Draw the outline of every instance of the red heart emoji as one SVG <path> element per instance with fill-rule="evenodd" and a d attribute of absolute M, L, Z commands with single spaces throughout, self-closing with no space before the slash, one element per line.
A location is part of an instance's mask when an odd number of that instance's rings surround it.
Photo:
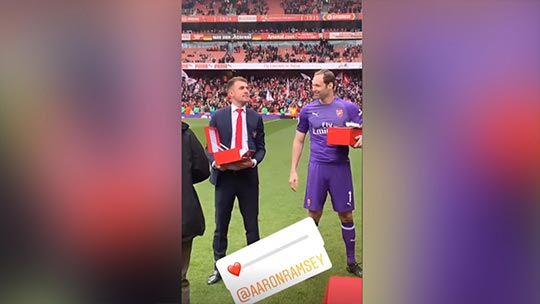
<path fill-rule="evenodd" d="M 234 265 L 229 265 L 228 268 L 227 268 L 230 273 L 236 276 L 239 276 L 241 269 L 241 264 L 239 262 L 235 262 Z"/>

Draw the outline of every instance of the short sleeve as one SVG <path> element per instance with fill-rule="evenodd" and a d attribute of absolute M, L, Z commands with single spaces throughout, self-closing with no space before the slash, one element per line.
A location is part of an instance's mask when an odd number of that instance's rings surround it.
<path fill-rule="evenodd" d="M 298 120 L 297 131 L 301 132 L 302 133 L 307 133 L 309 129 L 309 122 L 307 108 L 309 107 L 305 106 L 301 109 L 301 110 L 298 116 Z"/>
<path fill-rule="evenodd" d="M 347 111 L 349 115 L 350 121 L 357 123 L 361 125 L 362 125 L 363 120 L 362 117 L 362 112 L 357 105 L 351 102 L 347 102 Z"/>

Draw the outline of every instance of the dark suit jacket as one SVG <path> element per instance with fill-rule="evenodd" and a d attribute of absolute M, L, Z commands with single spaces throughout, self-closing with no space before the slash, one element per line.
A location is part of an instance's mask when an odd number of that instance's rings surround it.
<path fill-rule="evenodd" d="M 182 242 L 191 240 L 196 236 L 203 235 L 205 228 L 205 221 L 200 201 L 197 193 L 193 185 L 205 180 L 210 176 L 210 172 L 207 158 L 204 149 L 199 141 L 186 123 L 182 122 Z"/>
<path fill-rule="evenodd" d="M 253 110 L 248 108 L 246 112 L 246 120 L 248 139 L 248 148 L 255 151 L 253 158 L 257 160 L 257 166 L 254 168 L 245 169 L 237 172 L 238 175 L 243 175 L 249 177 L 249 180 L 258 183 L 258 172 L 257 167 L 263 160 L 266 152 L 265 147 L 265 141 L 264 126 L 262 118 L 258 113 Z M 220 142 L 229 147 L 232 139 L 232 129 L 231 106 L 223 108 L 214 113 L 210 121 L 210 126 L 218 128 Z M 214 168 L 213 167 L 210 182 L 214 185 L 218 185 L 221 171 Z M 211 165 L 214 160 L 213 153 L 206 152 Z"/>

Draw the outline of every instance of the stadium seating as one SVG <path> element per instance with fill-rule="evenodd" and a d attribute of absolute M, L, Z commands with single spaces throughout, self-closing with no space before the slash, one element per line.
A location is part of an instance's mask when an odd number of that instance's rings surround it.
<path fill-rule="evenodd" d="M 182 45 L 182 63 L 274 63 L 283 62 L 306 63 L 358 63 L 362 61 L 362 44 L 357 40 L 336 39 L 337 34 L 329 35 L 325 33 L 350 33 L 360 30 L 355 17 L 347 27 L 344 22 L 322 22 L 317 24 L 284 21 L 277 27 L 270 22 L 266 27 L 264 22 L 244 22 L 208 23 L 200 27 L 195 22 L 187 23 L 182 32 L 188 34 L 204 34 L 185 39 Z M 201 112 L 207 112 L 212 108 L 216 109 L 227 105 L 225 83 L 223 79 L 237 73 L 248 78 L 253 89 L 251 107 L 260 112 L 264 109 L 269 113 L 290 112 L 290 108 L 299 109 L 312 100 L 311 83 L 300 76 L 300 71 L 313 76 L 313 71 L 302 69 L 297 71 L 265 70 L 264 74 L 256 71 L 252 75 L 248 72 L 229 70 L 208 70 L 198 71 L 193 65 L 187 72 L 191 74 L 191 80 L 182 82 L 182 104 L 191 108 L 200 108 Z M 266 13 L 270 15 L 297 14 L 315 14 L 322 13 L 329 9 L 344 13 L 360 10 L 361 1 L 357 0 L 330 1 L 330 5 L 324 4 L 322 0 L 242 0 L 231 0 L 230 5 L 226 1 L 208 0 L 185 0 L 184 4 L 192 10 L 204 15 L 213 14 L 234 14 L 241 15 Z M 347 73 L 346 79 L 339 79 L 336 91 L 336 95 L 362 106 L 361 71 L 344 70 L 339 64 L 341 77 Z M 221 33 L 233 34 L 270 33 L 294 33 L 299 35 L 290 35 L 288 40 L 280 41 L 264 38 L 270 35 L 253 36 L 248 35 L 240 40 L 234 38 L 229 42 L 215 36 Z M 324 33 L 325 40 L 302 40 L 301 32 L 314 33 Z M 248 5 L 238 5 L 243 1 Z M 250 16 L 241 20 L 251 20 Z M 261 66 L 254 66 L 255 71 Z"/>
<path fill-rule="evenodd" d="M 284 14 L 282 6 L 280 5 L 280 1 L 275 1 L 269 0 L 271 1 L 267 1 L 268 9 L 269 7 L 268 14 Z"/>
<path fill-rule="evenodd" d="M 183 48 L 182 53 L 182 62 L 203 62 L 207 63 L 216 62 L 224 57 L 228 53 L 225 51 L 210 51 L 206 48 Z M 326 60 L 324 56 L 318 56 L 318 62 L 322 58 L 326 62 L 361 62 L 362 57 L 361 52 L 361 48 L 357 47 L 352 47 L 357 51 L 351 53 L 346 56 L 345 55 L 346 46 L 335 46 L 333 51 L 339 53 L 339 56 L 331 60 Z M 310 54 L 302 52 L 293 56 L 295 53 L 292 47 L 279 47 L 277 50 L 277 55 L 283 58 L 280 60 L 275 60 L 286 62 L 286 54 L 287 54 L 296 60 L 293 61 L 300 61 L 309 62 Z M 230 55 L 234 58 L 234 62 L 245 62 L 247 51 L 241 47 L 238 52 L 234 52 Z M 248 62 L 259 62 L 259 58 L 264 62 L 273 62 L 268 60 L 263 60 L 264 56 L 255 56 Z M 259 45 L 252 45 L 252 47 L 256 47 Z M 263 49 L 267 49 L 264 46 Z M 304 58 L 307 60 L 302 60 Z"/>

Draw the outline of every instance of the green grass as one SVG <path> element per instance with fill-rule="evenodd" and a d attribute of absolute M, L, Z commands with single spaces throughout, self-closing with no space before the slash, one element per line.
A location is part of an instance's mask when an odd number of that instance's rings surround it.
<path fill-rule="evenodd" d="M 259 165 L 260 185 L 260 206 L 259 223 L 261 239 L 306 217 L 308 212 L 302 207 L 309 154 L 309 142 L 307 141 L 298 171 L 300 181 L 298 193 L 291 191 L 288 185 L 291 157 L 291 150 L 296 124 L 295 120 L 273 120 L 265 123 L 266 145 L 267 152 L 264 161 Z M 214 187 L 207 181 L 196 186 L 204 211 L 206 222 L 206 231 L 204 235 L 195 239 L 188 273 L 191 289 L 191 304 L 235 303 L 222 281 L 211 286 L 207 285 L 207 279 L 213 268 L 212 238 L 215 227 L 214 218 Z M 351 276 L 345 269 L 346 265 L 345 248 L 341 234 L 340 222 L 328 198 L 319 227 L 333 266 L 330 270 L 263 300 L 259 303 L 277 303 L 281 304 L 294 303 L 322 303 L 325 293 L 329 276 Z M 362 236 L 361 232 L 362 222 L 361 213 L 362 181 L 361 150 L 351 149 L 350 153 L 355 191 L 356 208 L 354 216 L 356 226 L 357 246 L 356 252 L 358 261 L 362 261 Z M 237 201 L 235 203 L 228 236 L 229 243 L 227 254 L 233 253 L 246 245 L 244 228 Z M 189 124 L 203 145 L 205 140 L 203 127 L 209 124 L 207 119 L 183 119 Z"/>

